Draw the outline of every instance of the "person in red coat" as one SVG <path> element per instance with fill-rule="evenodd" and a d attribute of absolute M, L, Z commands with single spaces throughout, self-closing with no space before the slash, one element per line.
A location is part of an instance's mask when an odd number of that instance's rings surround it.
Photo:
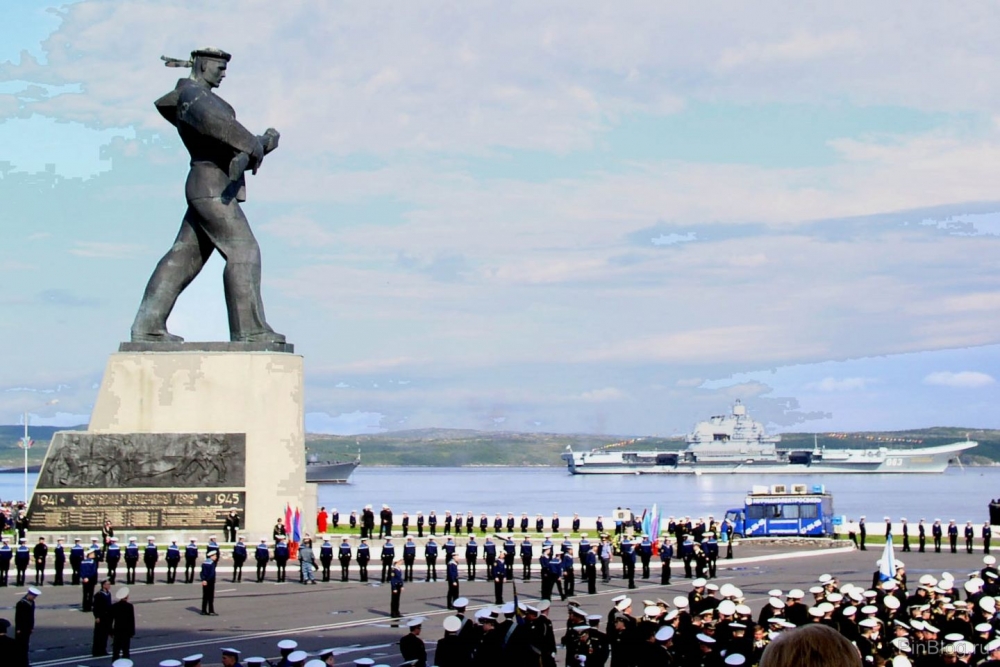
<path fill-rule="evenodd" d="M 325 507 L 321 507 L 317 515 L 317 529 L 319 534 L 325 534 L 327 530 L 329 517 Z"/>

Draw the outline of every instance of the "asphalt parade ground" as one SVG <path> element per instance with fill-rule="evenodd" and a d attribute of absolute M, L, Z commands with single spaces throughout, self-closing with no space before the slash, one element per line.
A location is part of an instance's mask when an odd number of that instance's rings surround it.
<path fill-rule="evenodd" d="M 424 583 L 424 566 L 418 559 L 413 582 L 406 583 L 401 602 L 402 619 L 389 618 L 390 587 L 379 583 L 380 566 L 374 558 L 369 567 L 370 582 L 359 583 L 356 564 L 352 562 L 350 583 L 339 583 L 339 564 L 333 561 L 332 582 L 303 587 L 298 581 L 299 569 L 289 562 L 287 583 L 275 584 L 272 564 L 266 583 L 256 584 L 252 558 L 244 569 L 243 583 L 231 584 L 228 563 L 220 563 L 215 605 L 218 616 L 201 616 L 201 584 L 165 584 L 165 572 L 158 571 L 155 585 L 145 585 L 141 562 L 136 585 L 130 586 L 130 600 L 135 604 L 137 631 L 132 643 L 132 659 L 138 667 L 204 652 L 206 665 L 221 664 L 220 648 L 232 646 L 247 656 L 277 657 L 276 642 L 291 637 L 308 653 L 334 646 L 339 665 L 364 656 L 396 667 L 402 661 L 397 642 L 407 632 L 406 623 L 416 615 L 426 618 L 422 635 L 431 656 L 435 641 L 442 636 L 441 622 L 452 613 L 446 609 L 443 559 L 439 559 L 437 582 Z M 825 572 L 841 580 L 869 587 L 882 547 L 859 551 L 839 544 L 739 544 L 733 560 L 720 560 L 716 584 L 731 583 L 741 589 L 755 617 L 771 589 L 809 588 Z M 30 659 L 33 667 L 110 666 L 111 657 L 90 658 L 94 616 L 80 611 L 81 588 L 72 586 L 56 587 L 46 584 L 36 603 L 36 626 L 31 642 Z M 661 598 L 671 604 L 674 597 L 691 591 L 680 561 L 674 559 L 671 586 L 659 586 L 659 561 L 654 557 L 650 580 L 641 580 L 641 562 L 636 565 L 636 590 L 629 592 L 615 561 L 610 585 L 598 582 L 598 594 L 586 595 L 586 583 L 577 578 L 575 600 L 590 613 L 607 614 L 612 597 L 627 592 L 641 610 L 641 600 Z M 981 549 L 967 555 L 960 544 L 959 553 L 951 554 L 946 545 L 942 553 L 894 552 L 904 562 L 912 588 L 920 574 L 950 572 L 960 581 L 983 565 Z M 485 580 L 486 570 L 480 559 L 477 582 L 465 581 L 465 562 L 460 559 L 460 594 L 470 600 L 469 613 L 494 603 L 494 583 Z M 520 581 L 521 562 L 515 564 L 518 600 L 529 603 L 538 599 L 540 588 L 536 559 L 531 582 Z M 26 589 L 12 586 L 0 589 L 0 616 L 13 620 L 13 608 Z M 555 595 L 550 614 L 559 638 L 566 628 L 566 607 Z M 514 600 L 511 582 L 505 585 L 504 601 Z M 124 567 L 119 568 L 118 586 L 124 585 Z M 33 582 L 33 569 L 28 570 L 28 582 Z"/>

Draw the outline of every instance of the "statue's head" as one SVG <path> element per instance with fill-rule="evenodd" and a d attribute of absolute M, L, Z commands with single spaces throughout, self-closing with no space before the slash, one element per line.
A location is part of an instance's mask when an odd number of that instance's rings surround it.
<path fill-rule="evenodd" d="M 231 54 L 216 48 L 204 48 L 192 52 L 191 57 L 192 67 L 191 78 L 203 81 L 213 88 L 218 88 L 226 74 L 227 65 L 231 58 Z"/>

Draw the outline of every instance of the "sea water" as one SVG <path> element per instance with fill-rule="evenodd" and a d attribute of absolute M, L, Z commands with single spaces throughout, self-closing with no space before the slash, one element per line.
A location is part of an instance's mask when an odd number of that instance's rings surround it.
<path fill-rule="evenodd" d="M 357 468 L 348 484 L 323 484 L 319 490 L 319 503 L 329 509 L 337 508 L 345 521 L 351 510 L 359 510 L 371 503 L 377 511 L 383 503 L 391 507 L 397 520 L 404 510 L 414 517 L 417 512 L 474 512 L 477 521 L 483 511 L 490 517 L 512 511 L 519 520 L 522 511 L 530 515 L 532 528 L 536 514 L 541 513 L 548 521 L 555 511 L 565 519 L 564 526 L 575 512 L 584 517 L 609 516 L 616 507 L 631 508 L 636 514 L 656 503 L 665 516 L 721 517 L 728 508 L 741 507 L 746 494 L 754 484 L 792 484 L 821 485 L 833 495 L 835 513 L 854 519 L 865 514 L 873 532 L 879 532 L 875 525 L 886 516 L 914 523 L 920 519 L 981 523 L 987 519 L 989 500 L 1000 497 L 1000 467 L 951 467 L 944 474 L 833 475 L 787 476 L 711 475 L 569 475 L 565 468 L 519 468 L 485 467 L 478 468 L 364 467 Z M 24 474 L 0 474 L 0 500 L 20 500 L 23 495 Z M 35 473 L 28 474 L 29 493 L 38 479 Z"/>

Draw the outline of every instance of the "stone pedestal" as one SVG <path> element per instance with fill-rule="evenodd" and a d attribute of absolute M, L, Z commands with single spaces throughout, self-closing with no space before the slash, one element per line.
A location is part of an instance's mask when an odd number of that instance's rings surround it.
<path fill-rule="evenodd" d="M 248 544 L 270 535 L 277 517 L 283 517 L 286 504 L 302 511 L 302 532 L 314 531 L 316 493 L 305 482 L 305 467 L 302 356 L 282 352 L 220 351 L 120 351 L 109 359 L 87 433 L 58 433 L 46 458 L 32 502 L 33 529 L 46 531 L 72 527 L 86 509 L 94 517 L 83 516 L 89 523 L 107 503 L 148 504 L 150 511 L 160 511 L 160 527 L 149 524 L 148 531 L 198 529 L 181 511 L 162 511 L 157 502 L 201 507 L 194 516 L 203 522 L 215 512 L 227 513 L 230 506 L 239 508 L 243 521 L 240 533 L 249 533 Z M 142 512 L 131 512 L 133 527 L 141 531 Z M 98 461 L 84 474 L 76 460 L 89 465 L 94 458 Z M 80 456 L 89 446 L 96 454 Z M 219 520 L 217 531 L 221 537 L 223 523 Z M 57 449 L 60 434 L 65 446 Z M 212 460 L 221 462 L 224 475 Z"/>

